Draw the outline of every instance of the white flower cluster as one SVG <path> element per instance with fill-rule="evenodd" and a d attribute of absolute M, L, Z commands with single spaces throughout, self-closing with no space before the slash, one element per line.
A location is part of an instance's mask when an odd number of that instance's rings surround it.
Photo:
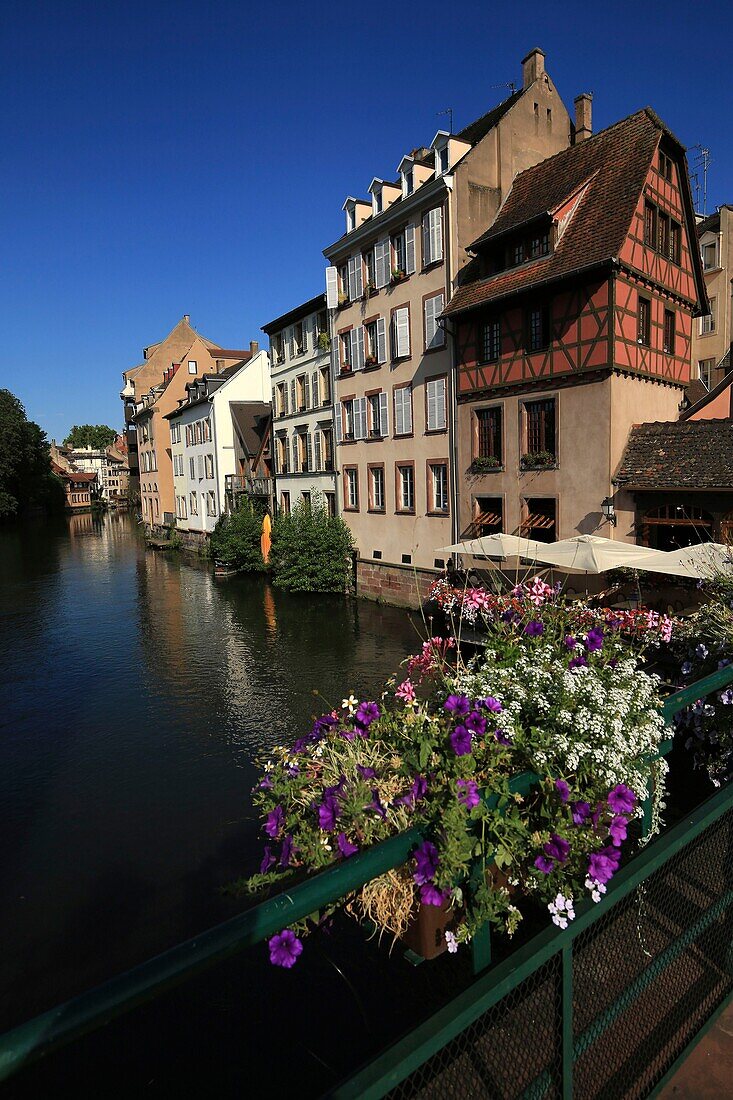
<path fill-rule="evenodd" d="M 587 878 L 585 882 L 585 887 L 590 891 L 592 900 L 596 903 L 600 902 L 603 894 L 605 894 L 607 889 L 605 884 L 591 878 Z"/>
<path fill-rule="evenodd" d="M 554 901 L 548 904 L 548 909 L 552 916 L 553 923 L 563 930 L 567 928 L 569 921 L 575 920 L 574 902 L 572 897 L 558 893 Z"/>

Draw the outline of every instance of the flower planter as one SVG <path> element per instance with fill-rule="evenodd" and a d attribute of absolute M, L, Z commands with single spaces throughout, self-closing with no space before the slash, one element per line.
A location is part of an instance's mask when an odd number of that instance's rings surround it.
<path fill-rule="evenodd" d="M 447 949 L 445 932 L 453 929 L 460 922 L 461 913 L 446 902 L 441 906 L 424 905 L 418 902 L 415 914 L 407 930 L 401 938 L 404 945 L 426 960 L 433 959 L 443 954 Z"/>

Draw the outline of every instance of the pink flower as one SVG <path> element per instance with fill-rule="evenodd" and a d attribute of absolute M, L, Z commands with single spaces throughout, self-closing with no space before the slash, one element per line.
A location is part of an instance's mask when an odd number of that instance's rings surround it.
<path fill-rule="evenodd" d="M 406 705 L 409 705 L 415 701 L 416 696 L 414 686 L 410 680 L 406 679 L 395 691 L 395 697 L 405 702 Z"/>

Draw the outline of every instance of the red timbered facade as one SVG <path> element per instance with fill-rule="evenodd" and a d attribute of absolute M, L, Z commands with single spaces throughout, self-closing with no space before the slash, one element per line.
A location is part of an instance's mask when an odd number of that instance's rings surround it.
<path fill-rule="evenodd" d="M 493 225 L 471 247 L 474 257 L 444 314 L 455 339 L 460 522 L 461 534 L 503 529 L 550 540 L 598 530 L 602 521 L 601 501 L 614 492 L 611 480 L 634 422 L 676 420 L 685 385 L 690 381 L 692 318 L 706 311 L 706 301 L 684 150 L 652 110 L 646 109 L 520 174 Z M 633 513 L 621 513 L 616 537 L 635 541 Z"/>

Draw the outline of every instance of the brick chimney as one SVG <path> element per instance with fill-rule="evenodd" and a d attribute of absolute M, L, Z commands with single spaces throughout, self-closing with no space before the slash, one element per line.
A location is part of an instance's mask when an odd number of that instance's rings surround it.
<path fill-rule="evenodd" d="M 576 144 L 592 136 L 592 94 L 588 93 L 582 93 L 574 99 L 576 119 L 575 120 L 575 142 Z"/>
<path fill-rule="evenodd" d="M 259 341 L 250 341 L 250 356 L 253 357 L 258 354 L 259 348 Z"/>
<path fill-rule="evenodd" d="M 523 89 L 526 89 L 543 74 L 545 70 L 545 66 L 544 62 L 545 56 L 544 52 L 540 48 L 536 47 L 522 60 L 523 74 Z"/>

